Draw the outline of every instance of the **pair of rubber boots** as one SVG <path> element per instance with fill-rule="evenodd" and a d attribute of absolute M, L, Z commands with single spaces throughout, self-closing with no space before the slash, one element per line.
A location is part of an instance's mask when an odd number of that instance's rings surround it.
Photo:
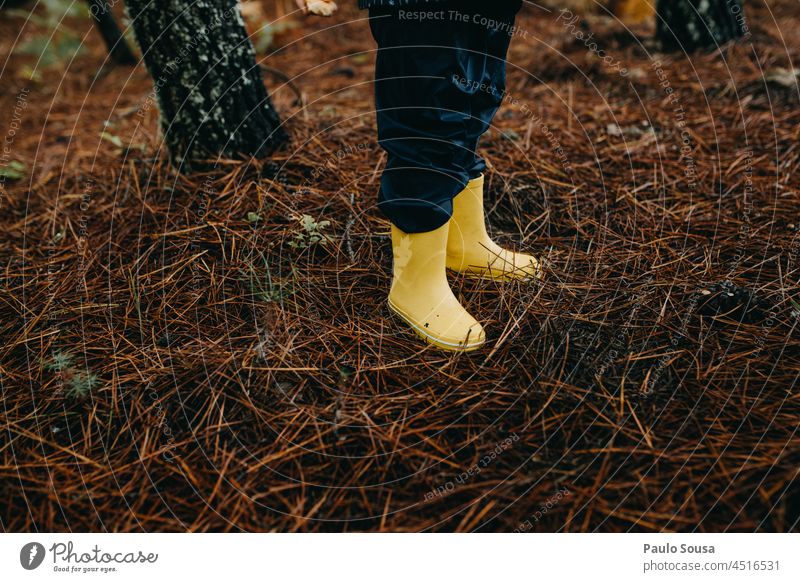
<path fill-rule="evenodd" d="M 480 348 L 486 341 L 484 328 L 460 303 L 449 286 L 446 274 L 447 269 L 473 277 L 497 281 L 532 280 L 540 276 L 540 264 L 533 256 L 504 250 L 491 239 L 486 230 L 483 201 L 484 180 L 482 176 L 469 182 L 466 188 L 453 199 L 453 215 L 449 222 L 434 231 L 414 234 L 406 233 L 392 225 L 393 279 L 388 301 L 389 307 L 428 343 L 447 351 L 471 351 Z"/>

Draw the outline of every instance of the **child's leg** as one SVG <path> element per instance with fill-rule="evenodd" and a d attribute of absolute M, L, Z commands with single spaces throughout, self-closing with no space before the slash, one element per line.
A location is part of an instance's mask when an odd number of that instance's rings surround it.
<path fill-rule="evenodd" d="M 463 307 L 450 289 L 446 274 L 448 227 L 453 208 L 453 198 L 469 181 L 469 168 L 474 162 L 474 150 L 470 144 L 469 121 L 471 96 L 462 83 L 469 69 L 470 24 L 461 19 L 448 19 L 450 4 L 435 4 L 426 7 L 441 8 L 442 18 L 406 19 L 407 9 L 370 9 L 371 27 L 379 48 L 376 66 L 376 101 L 379 141 L 388 154 L 387 164 L 381 179 L 380 207 L 392 222 L 393 278 L 388 300 L 389 307 L 427 341 L 445 350 L 474 350 L 485 343 L 484 329 Z"/>
<path fill-rule="evenodd" d="M 461 82 L 467 78 L 473 56 L 468 52 L 474 27 L 468 22 L 449 18 L 450 3 L 440 5 L 443 19 L 413 19 L 406 15 L 415 9 L 380 8 L 370 10 L 371 28 L 379 49 L 376 64 L 375 92 L 379 141 L 389 156 L 381 181 L 379 206 L 392 223 L 407 233 L 429 232 L 445 224 L 452 214 L 452 198 L 464 188 L 470 177 L 469 170 L 474 164 L 474 137 L 470 131 L 470 108 L 474 92 Z M 424 12 L 432 12 L 430 6 Z"/>
<path fill-rule="evenodd" d="M 540 275 L 539 263 L 535 257 L 521 253 L 515 253 L 502 248 L 490 238 L 486 226 L 483 199 L 483 173 L 487 165 L 476 152 L 480 137 L 486 132 L 503 100 L 506 88 L 506 58 L 520 1 L 505 1 L 465 7 L 477 18 L 469 18 L 473 26 L 469 47 L 474 55 L 470 62 L 470 87 L 478 87 L 472 93 L 467 144 L 473 155 L 468 169 L 469 183 L 453 200 L 453 211 L 449 227 L 447 258 L 447 268 L 460 272 L 497 280 L 533 279 Z"/>
<path fill-rule="evenodd" d="M 474 85 L 483 88 L 473 92 L 470 107 L 468 146 L 475 153 L 469 169 L 470 180 L 478 177 L 486 170 L 486 163 L 476 152 L 480 137 L 488 130 L 504 98 L 506 90 L 506 60 L 517 13 L 521 6 L 521 0 L 508 0 L 494 3 L 483 2 L 482 6 L 465 8 L 478 18 L 473 24 L 469 48 L 472 52 L 470 72 Z"/>

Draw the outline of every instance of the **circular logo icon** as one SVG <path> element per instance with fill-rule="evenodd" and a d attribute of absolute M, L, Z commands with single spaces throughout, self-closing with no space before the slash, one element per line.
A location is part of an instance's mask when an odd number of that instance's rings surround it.
<path fill-rule="evenodd" d="M 20 562 L 23 568 L 27 570 L 33 570 L 40 566 L 45 557 L 45 549 L 43 545 L 37 542 L 30 542 L 23 546 L 20 552 Z"/>

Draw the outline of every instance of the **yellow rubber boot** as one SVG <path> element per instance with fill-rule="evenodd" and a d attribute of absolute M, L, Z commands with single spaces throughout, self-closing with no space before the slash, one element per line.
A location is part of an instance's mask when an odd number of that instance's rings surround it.
<path fill-rule="evenodd" d="M 434 231 L 409 235 L 392 225 L 393 265 L 394 275 L 388 301 L 389 307 L 407 323 L 424 340 L 442 349 L 450 351 L 470 351 L 480 347 L 486 342 L 483 328 L 463 307 L 453 293 L 448 283 L 446 273 L 446 248 L 449 229 L 446 224 Z"/>
<path fill-rule="evenodd" d="M 539 261 L 531 255 L 513 252 L 502 248 L 489 237 L 486 227 L 483 200 L 484 178 L 481 176 L 470 181 L 465 189 L 453 199 L 453 214 L 450 222 L 447 246 L 447 268 L 460 273 L 480 278 L 486 278 L 499 281 L 530 280 L 540 277 L 541 271 Z"/>

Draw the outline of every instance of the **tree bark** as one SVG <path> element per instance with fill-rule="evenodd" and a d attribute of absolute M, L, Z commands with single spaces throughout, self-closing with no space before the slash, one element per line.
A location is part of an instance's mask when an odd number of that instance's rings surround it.
<path fill-rule="evenodd" d="M 165 142 L 175 166 L 190 170 L 216 157 L 233 158 L 265 155 L 286 141 L 286 135 L 280 125 L 280 120 L 269 98 L 249 39 L 236 0 L 128 0 L 127 4 L 135 35 L 148 70 L 154 82 Z"/>
<path fill-rule="evenodd" d="M 118 64 L 132 65 L 136 64 L 138 60 L 133 53 L 118 26 L 111 10 L 111 5 L 105 0 L 88 0 L 90 13 L 108 49 L 111 59 Z"/>
<path fill-rule="evenodd" d="M 665 50 L 683 50 L 691 52 L 697 49 L 715 47 L 742 36 L 746 30 L 742 0 L 657 0 L 657 36 Z"/>

